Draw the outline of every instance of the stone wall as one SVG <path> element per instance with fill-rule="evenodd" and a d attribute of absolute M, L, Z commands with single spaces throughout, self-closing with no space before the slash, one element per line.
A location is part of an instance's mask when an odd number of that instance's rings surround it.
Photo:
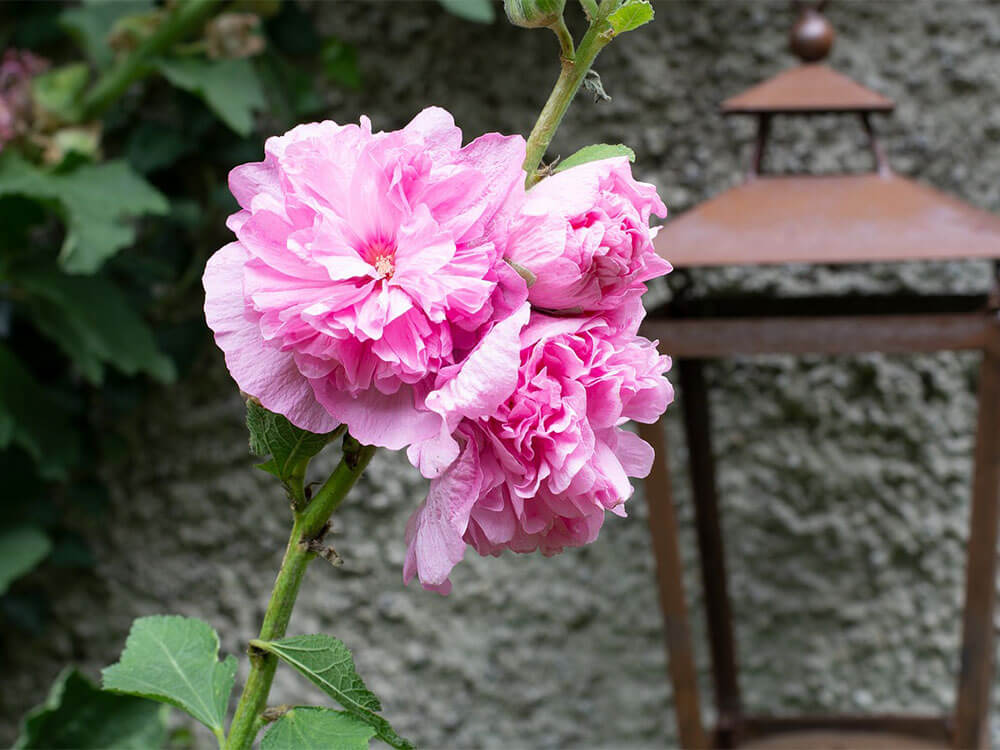
<path fill-rule="evenodd" d="M 843 359 L 769 357 L 736 359 L 708 368 L 745 704 L 754 710 L 944 710 L 953 700 L 970 476 L 977 357 L 970 355 L 891 357 L 874 354 Z M 610 518 L 597 544 L 556 557 L 469 558 L 456 569 L 449 599 L 400 585 L 404 522 L 426 488 L 401 456 L 381 454 L 338 519 L 334 543 L 347 562 L 341 570 L 313 565 L 291 630 L 335 633 L 355 649 L 359 670 L 384 701 L 387 717 L 423 748 L 654 748 L 673 742 L 674 730 L 642 488 L 627 519 Z M 195 375 L 135 416 L 135 453 L 128 470 L 114 476 L 111 516 L 88 532 L 99 561 L 96 575 L 51 582 L 55 621 L 43 638 L 10 645 L 4 656 L 5 738 L 19 710 L 40 700 L 61 664 L 73 660 L 93 672 L 115 659 L 133 617 L 163 611 L 200 616 L 219 628 L 231 653 L 255 633 L 286 535 L 287 518 L 279 488 L 249 467 L 239 398 L 214 349 Z M 657 2 L 657 21 L 610 47 L 597 64 L 613 101 L 598 106 L 582 99 L 569 114 L 552 152 L 566 155 L 587 142 L 621 141 L 635 146 L 638 176 L 657 184 L 671 209 L 678 213 L 735 182 L 746 163 L 752 128 L 717 115 L 718 102 L 792 63 L 784 48 L 791 17 L 786 3 Z M 993 2 L 836 2 L 827 14 L 840 33 L 830 64 L 900 102 L 895 116 L 878 119 L 894 166 L 989 210 L 1000 211 L 1000 6 Z M 318 4 L 320 27 L 358 45 L 366 85 L 360 93 L 329 93 L 331 117 L 348 121 L 367 111 L 378 128 L 396 128 L 430 102 L 449 108 L 470 136 L 483 131 L 527 132 L 557 71 L 550 34 L 462 23 L 432 3 Z M 990 274 L 987 265 L 936 263 L 899 266 L 785 267 L 692 274 L 688 281 L 706 292 L 756 290 L 775 295 L 913 290 L 986 290 Z M 774 168 L 827 171 L 869 167 L 861 130 L 854 121 L 823 117 L 809 129 L 778 124 L 771 153 Z M 668 418 L 693 607 L 700 605 L 678 408 Z M 273 695 L 275 702 L 322 700 L 297 677 L 281 670 Z M 699 618 L 695 623 L 703 675 L 707 656 Z"/>

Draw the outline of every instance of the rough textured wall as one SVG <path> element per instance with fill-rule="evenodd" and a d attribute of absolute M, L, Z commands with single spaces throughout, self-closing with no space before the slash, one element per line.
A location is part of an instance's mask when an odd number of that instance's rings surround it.
<path fill-rule="evenodd" d="M 958 615 L 969 488 L 977 357 L 942 355 L 738 359 L 710 367 L 714 429 L 746 704 L 759 710 L 943 709 L 951 703 L 957 665 Z M 456 571 L 450 599 L 400 586 L 404 522 L 425 489 L 401 456 L 381 454 L 337 522 L 336 546 L 347 562 L 340 571 L 314 564 L 291 630 L 333 632 L 355 649 L 360 671 L 380 695 L 395 726 L 426 748 L 654 748 L 672 742 L 674 732 L 642 492 L 631 503 L 631 519 L 610 519 L 596 545 L 555 557 L 468 558 Z M 248 466 L 240 400 L 214 351 L 200 372 L 135 418 L 136 453 L 128 471 L 117 475 L 111 517 L 90 535 L 99 559 L 98 576 L 52 582 L 56 621 L 47 635 L 4 654 L 5 720 L 40 698 L 61 663 L 72 659 L 93 671 L 115 659 L 133 616 L 173 611 L 202 617 L 221 629 L 225 650 L 236 653 L 256 629 L 288 529 L 280 489 Z M 598 60 L 612 103 L 577 102 L 553 150 L 564 155 L 589 142 L 623 141 L 636 147 L 639 175 L 656 183 L 677 213 L 733 183 L 746 164 L 750 124 L 723 120 L 716 112 L 718 102 L 790 64 L 784 42 L 791 20 L 786 3 L 659 2 L 656 22 L 613 46 Z M 986 208 L 1000 211 L 1000 6 L 978 2 L 840 3 L 827 13 L 839 32 L 831 64 L 901 102 L 895 115 L 881 124 L 894 166 Z M 428 102 L 449 107 L 469 135 L 486 130 L 527 131 L 555 74 L 553 41 L 547 33 L 467 25 L 430 4 L 386 3 L 362 6 L 339 3 L 320 6 L 321 26 L 359 45 L 366 85 L 359 94 L 331 93 L 331 117 L 348 120 L 368 111 L 377 127 L 397 127 Z M 989 272 L 984 264 L 923 264 L 900 267 L 780 268 L 699 273 L 690 280 L 706 291 L 760 290 L 770 293 L 987 289 Z M 777 125 L 771 166 L 827 171 L 869 165 L 855 121 L 828 118 L 811 130 Z M 693 605 L 700 605 L 678 410 L 668 418 Z M 282 669 L 273 696 L 276 703 L 319 699 L 301 681 Z"/>

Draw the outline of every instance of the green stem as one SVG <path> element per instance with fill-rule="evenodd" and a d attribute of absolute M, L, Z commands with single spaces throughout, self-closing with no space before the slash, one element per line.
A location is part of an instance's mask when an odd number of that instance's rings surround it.
<path fill-rule="evenodd" d="M 589 21 L 592 20 L 598 15 L 598 6 L 596 0 L 580 0 L 580 2 Z"/>
<path fill-rule="evenodd" d="M 332 514 L 344 499 L 374 455 L 375 447 L 361 446 L 347 436 L 344 457 L 333 473 L 303 510 L 296 512 L 293 527 L 265 614 L 258 640 L 273 640 L 283 638 L 307 567 L 316 554 L 308 549 L 307 543 L 321 534 Z M 249 750 L 262 724 L 261 715 L 265 708 L 277 664 L 276 656 L 255 649 L 250 650 L 251 670 L 241 695 L 225 746 L 226 750 Z"/>
<path fill-rule="evenodd" d="M 571 59 L 563 55 L 561 73 L 528 138 L 524 168 L 526 174 L 526 187 L 530 187 L 541 179 L 538 169 L 547 149 L 567 110 L 598 54 L 612 40 L 612 34 L 606 20 L 607 11 L 602 7 L 592 20 L 591 25 Z"/>
<path fill-rule="evenodd" d="M 559 41 L 561 49 L 561 59 L 570 61 L 571 62 L 575 60 L 575 48 L 573 38 L 566 25 L 564 19 L 561 15 L 558 20 L 554 25 L 550 27 L 556 35 Z"/>
<path fill-rule="evenodd" d="M 81 106 L 81 118 L 85 120 L 99 116 L 136 80 L 147 74 L 150 60 L 161 53 L 197 26 L 219 4 L 217 0 L 180 0 L 173 8 L 153 34 L 101 76 L 86 96 Z"/>

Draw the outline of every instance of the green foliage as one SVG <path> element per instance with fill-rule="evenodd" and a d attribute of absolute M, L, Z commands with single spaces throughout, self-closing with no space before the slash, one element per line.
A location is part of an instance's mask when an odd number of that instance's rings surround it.
<path fill-rule="evenodd" d="M 274 654 L 280 659 L 294 668 L 340 704 L 349 714 L 373 727 L 378 737 L 391 746 L 403 750 L 412 750 L 412 743 L 396 734 L 387 721 L 376 713 L 382 709 L 377 697 L 367 688 L 356 670 L 350 651 L 340 640 L 326 635 L 317 634 L 292 637 L 274 641 L 251 640 L 251 645 Z"/>
<path fill-rule="evenodd" d="M 586 163 L 606 159 L 625 156 L 631 162 L 635 162 L 635 154 L 632 149 L 622 144 L 611 145 L 607 144 L 594 144 L 582 148 L 558 164 L 554 171 L 559 172 Z"/>
<path fill-rule="evenodd" d="M 495 9 L 491 0 L 439 0 L 440 4 L 450 13 L 465 20 L 477 23 L 489 24 L 495 20 Z"/>
<path fill-rule="evenodd" d="M 249 135 L 253 127 L 253 112 L 263 109 L 266 105 L 265 97 L 251 60 L 243 59 L 210 61 L 205 59 L 189 58 L 159 59 L 156 64 L 161 73 L 175 86 L 201 97 L 213 112 L 235 132 L 243 136 Z"/>
<path fill-rule="evenodd" d="M 296 427 L 286 417 L 269 411 L 253 400 L 248 400 L 246 422 L 249 433 L 249 444 L 251 452 L 260 456 L 272 456 L 269 460 L 257 467 L 277 477 L 291 490 L 298 493 L 307 463 L 326 446 L 333 433 L 317 434 Z"/>
<path fill-rule="evenodd" d="M 43 478 L 50 479 L 66 479 L 70 468 L 78 461 L 80 453 L 79 436 L 72 427 L 69 414 L 39 385 L 17 357 L 0 343 L 0 450 L 16 445 L 21 447 L 34 459 Z"/>
<path fill-rule="evenodd" d="M 167 737 L 166 718 L 169 708 L 155 704 L 143 699 L 104 692 L 77 670 L 70 668 L 62 672 L 53 685 L 45 702 L 25 716 L 14 750 L 51 750 L 55 748 L 71 748 L 75 750 L 154 750 L 162 746 Z"/>
<path fill-rule="evenodd" d="M 75 107 L 77 100 L 90 78 L 89 67 L 84 63 L 73 63 L 50 71 L 33 79 L 32 86 L 35 102 L 48 112 L 68 120 L 75 120 Z"/>
<path fill-rule="evenodd" d="M 27 305 L 39 330 L 54 340 L 91 383 L 99 385 L 103 379 L 105 365 L 111 365 L 127 375 L 145 373 L 162 382 L 172 382 L 176 374 L 172 361 L 159 351 L 153 333 L 115 285 L 103 277 L 68 276 L 53 268 L 40 267 L 12 274 L 12 281 L 29 295 Z"/>
<path fill-rule="evenodd" d="M 237 663 L 231 654 L 223 662 L 218 662 L 219 638 L 214 628 L 197 619 L 178 616 L 148 616 L 134 621 L 119 662 L 103 670 L 102 677 L 104 690 L 138 696 L 163 702 L 184 710 L 219 736 L 223 735 L 229 697 L 233 687 Z"/>
<path fill-rule="evenodd" d="M 63 269 L 70 273 L 93 274 L 105 261 L 134 240 L 136 230 L 126 222 L 127 217 L 146 213 L 165 214 L 169 207 L 166 198 L 121 160 L 98 165 L 86 165 L 65 174 L 47 172 L 30 164 L 15 154 L 5 152 L 0 159 L 0 196 L 20 195 L 54 202 L 61 208 L 67 229 L 59 260 Z"/>
<path fill-rule="evenodd" d="M 646 0 L 627 0 L 620 7 L 608 16 L 608 20 L 615 34 L 621 34 L 635 29 L 653 20 L 654 12 L 652 5 Z"/>
<path fill-rule="evenodd" d="M 375 728 L 345 712 L 316 707 L 295 707 L 280 717 L 265 735 L 261 743 L 261 750 L 366 750 L 375 734 Z"/>
<path fill-rule="evenodd" d="M 80 6 L 68 9 L 61 14 L 60 23 L 72 35 L 85 51 L 89 58 L 101 69 L 110 65 L 114 58 L 114 54 L 108 43 L 107 37 L 116 22 L 123 17 L 148 11 L 153 5 L 152 0 L 88 0 Z"/>
<path fill-rule="evenodd" d="M 361 79 L 356 48 L 337 39 L 333 38 L 326 41 L 323 46 L 320 58 L 323 68 L 329 80 L 339 83 L 355 90 L 361 88 Z"/>
<path fill-rule="evenodd" d="M 0 531 L 0 595 L 5 593 L 13 581 L 34 569 L 51 551 L 52 545 L 48 535 L 36 526 L 30 525 L 24 525 Z"/>

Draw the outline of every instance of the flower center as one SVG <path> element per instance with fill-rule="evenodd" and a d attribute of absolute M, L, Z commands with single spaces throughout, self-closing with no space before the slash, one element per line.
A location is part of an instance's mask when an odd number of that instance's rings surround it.
<path fill-rule="evenodd" d="M 392 278 L 395 270 L 395 265 L 394 261 L 395 249 L 394 245 L 385 241 L 375 241 L 368 247 L 367 258 L 368 262 L 372 264 L 380 278 L 388 280 Z"/>
<path fill-rule="evenodd" d="M 382 278 L 391 279 L 394 272 L 394 268 L 393 257 L 386 255 L 380 255 L 375 257 L 374 264 L 375 270 Z"/>

